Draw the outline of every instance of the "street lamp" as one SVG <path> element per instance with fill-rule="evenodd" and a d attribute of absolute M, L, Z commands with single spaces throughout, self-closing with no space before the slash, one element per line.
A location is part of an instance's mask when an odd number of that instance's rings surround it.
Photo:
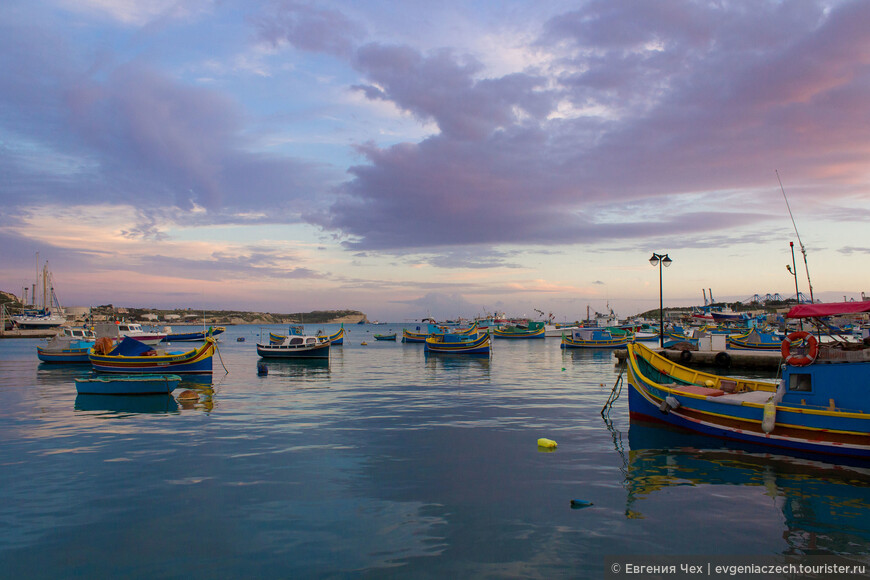
<path fill-rule="evenodd" d="M 663 297 L 662 274 L 662 266 L 667 267 L 671 265 L 672 261 L 667 254 L 663 254 L 653 253 L 649 261 L 652 267 L 659 266 L 660 282 L 660 348 L 664 349 L 663 314 Z"/>

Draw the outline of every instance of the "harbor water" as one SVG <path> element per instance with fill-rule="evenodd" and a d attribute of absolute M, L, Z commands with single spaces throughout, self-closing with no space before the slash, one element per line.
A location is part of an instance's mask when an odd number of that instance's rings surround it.
<path fill-rule="evenodd" d="M 54 365 L 37 362 L 37 339 L 0 340 L 0 576 L 10 578 L 603 578 L 608 555 L 839 555 L 866 562 L 870 553 L 870 470 L 748 448 L 629 421 L 627 383 L 608 414 L 600 413 L 622 372 L 611 351 L 562 350 L 557 339 L 494 340 L 491 358 L 425 354 L 422 344 L 401 344 L 401 325 L 349 325 L 343 346 L 333 346 L 328 362 L 260 360 L 254 348 L 261 332 L 287 332 L 287 327 L 230 326 L 221 336 L 212 378 L 185 380 L 172 396 L 119 397 L 76 394 L 74 379 L 92 374 L 89 365 Z M 397 342 L 376 341 L 373 334 L 398 331 Z M 306 325 L 306 331 L 336 332 L 338 325 Z M 538 448 L 541 437 L 557 442 L 555 448 Z M 197 343 L 177 343 L 171 349 L 187 350 Z M 193 401 L 179 397 L 186 389 L 196 392 Z"/>

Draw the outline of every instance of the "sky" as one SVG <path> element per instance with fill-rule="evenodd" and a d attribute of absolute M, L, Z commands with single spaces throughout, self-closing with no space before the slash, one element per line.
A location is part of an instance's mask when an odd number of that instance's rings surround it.
<path fill-rule="evenodd" d="M 794 243 L 798 288 L 820 300 L 860 299 L 870 284 L 870 1 L 672 0 L 425 1 L 345 0 L 292 1 L 206 0 L 3 0 L 0 17 L 0 289 L 20 295 L 46 260 L 61 304 L 296 312 L 353 308 L 380 322 L 504 313 L 511 317 L 551 313 L 559 320 L 576 320 L 610 308 L 623 317 L 659 307 L 659 273 L 648 261 L 653 252 L 668 254 L 674 263 L 660 274 L 664 306 L 702 305 L 707 290 L 719 301 L 747 300 L 756 294 L 795 295 L 790 243 Z"/>

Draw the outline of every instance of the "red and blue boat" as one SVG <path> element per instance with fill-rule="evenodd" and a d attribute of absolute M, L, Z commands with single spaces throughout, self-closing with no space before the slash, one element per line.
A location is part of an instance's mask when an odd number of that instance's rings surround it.
<path fill-rule="evenodd" d="M 817 335 L 800 330 L 787 336 L 780 346 L 784 361 L 780 382 L 771 382 L 729 378 L 701 372 L 674 363 L 639 343 L 628 344 L 629 411 L 632 417 L 653 419 L 698 433 L 800 452 L 847 456 L 870 460 L 870 399 L 867 395 L 867 386 L 870 382 L 870 345 L 830 341 L 822 345 Z M 870 312 L 870 301 L 798 305 L 789 310 L 788 317 L 809 319 L 815 323 L 826 317 Z M 819 335 L 825 324 L 815 324 Z"/>

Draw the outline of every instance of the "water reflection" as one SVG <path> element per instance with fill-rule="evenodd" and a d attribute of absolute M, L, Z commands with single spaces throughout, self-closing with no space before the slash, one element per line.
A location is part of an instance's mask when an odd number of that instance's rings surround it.
<path fill-rule="evenodd" d="M 666 427 L 632 421 L 628 437 L 630 449 L 626 468 L 626 485 L 628 494 L 625 513 L 627 518 L 644 518 L 645 501 L 660 493 L 670 494 L 677 486 L 688 486 L 699 489 L 723 486 L 738 486 L 758 489 L 760 493 L 773 499 L 784 518 L 783 538 L 787 544 L 786 554 L 853 554 L 857 546 L 866 546 L 870 539 L 870 469 L 765 452 L 741 446 L 735 447 L 716 439 L 673 431 Z M 736 512 L 746 507 L 734 505 Z"/>
<path fill-rule="evenodd" d="M 150 395 L 111 395 L 89 394 L 77 394 L 74 407 L 76 411 L 93 412 L 103 411 L 112 416 L 128 414 L 148 413 L 155 414 L 177 413 L 179 409 L 178 401 L 171 395 L 158 394 Z"/>
<path fill-rule="evenodd" d="M 443 353 L 432 353 L 424 350 L 424 356 L 426 369 L 430 371 L 440 370 L 451 371 L 461 371 L 468 370 L 488 376 L 491 368 L 491 357 L 487 354 L 476 355 Z"/>
<path fill-rule="evenodd" d="M 329 359 L 262 359 L 257 363 L 259 367 L 264 367 L 268 376 L 286 378 L 295 380 L 314 381 L 324 381 L 329 379 L 330 375 L 330 363 Z"/>

